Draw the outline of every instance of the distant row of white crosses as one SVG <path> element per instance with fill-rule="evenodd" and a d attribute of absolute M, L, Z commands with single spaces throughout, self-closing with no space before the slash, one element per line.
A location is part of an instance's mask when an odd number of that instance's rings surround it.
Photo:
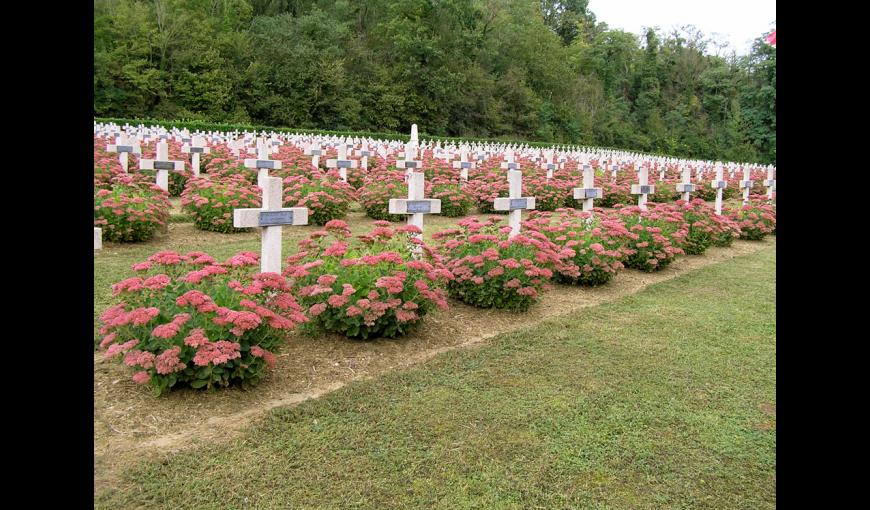
<path fill-rule="evenodd" d="M 313 167 L 320 167 L 320 157 L 325 154 L 324 147 L 336 148 L 337 159 L 327 161 L 327 168 L 338 168 L 340 175 L 346 176 L 346 168 L 367 168 L 370 156 L 385 159 L 404 154 L 407 158 L 407 142 L 355 137 L 341 137 L 333 135 L 295 134 L 268 132 L 196 132 L 158 127 L 104 125 L 95 123 L 95 134 L 105 137 L 120 137 L 113 146 L 120 146 L 119 155 L 122 167 L 126 170 L 127 152 L 137 153 L 138 143 L 159 139 L 165 140 L 170 138 L 190 146 L 182 151 L 191 153 L 194 174 L 198 174 L 198 154 L 204 153 L 209 146 L 226 146 L 239 160 L 253 154 L 262 159 L 258 153 L 260 144 L 266 143 L 269 155 L 276 152 L 277 147 L 284 144 L 302 149 L 306 155 L 312 156 Z M 612 180 L 619 169 L 633 169 L 638 172 L 641 166 L 646 166 L 648 172 L 658 172 L 659 181 L 664 181 L 667 170 L 679 174 L 687 166 L 693 169 L 695 180 L 702 180 L 716 173 L 719 165 L 733 177 L 743 170 L 745 182 L 748 172 L 766 170 L 768 177 L 764 183 L 770 188 L 767 195 L 772 196 L 775 167 L 744 163 L 701 161 L 646 155 L 640 153 L 590 147 L 560 146 L 533 148 L 525 144 L 502 144 L 469 142 L 458 145 L 452 142 L 442 145 L 440 141 L 414 141 L 415 152 L 409 160 L 422 159 L 422 151 L 430 151 L 435 158 L 441 159 L 459 169 L 475 168 L 461 163 L 480 163 L 492 158 L 503 159 L 510 153 L 515 154 L 514 161 L 528 160 L 545 170 L 548 178 L 552 178 L 553 172 L 562 169 L 571 161 L 578 164 L 591 163 L 605 171 L 610 171 Z"/>
<path fill-rule="evenodd" d="M 307 225 L 308 212 L 306 208 L 281 208 L 282 187 L 280 178 L 268 176 L 268 169 L 281 169 L 281 161 L 269 159 L 269 155 L 282 143 L 274 134 L 268 140 L 262 136 L 255 139 L 257 158 L 244 160 L 245 167 L 259 169 L 258 183 L 263 191 L 263 207 L 258 209 L 237 209 L 234 215 L 234 226 L 239 227 L 262 227 L 262 246 L 261 271 L 280 272 L 281 256 L 281 225 Z M 419 146 L 416 125 L 412 125 L 411 140 L 404 147 L 404 159 L 397 161 L 397 167 L 406 169 L 406 180 L 408 184 L 408 199 L 390 199 L 389 213 L 409 215 L 408 224 L 416 226 L 423 232 L 423 214 L 439 213 L 441 208 L 440 200 L 424 198 L 424 176 L 420 171 L 424 162 L 415 159 Z M 522 197 L 522 175 L 520 164 L 514 161 L 514 149 L 507 148 L 501 168 L 506 170 L 510 196 L 495 198 L 494 210 L 509 211 L 510 238 L 520 233 L 522 211 L 535 209 L 535 197 Z M 156 170 L 158 186 L 168 191 L 168 171 L 183 170 L 183 162 L 169 160 L 167 139 L 158 136 L 156 160 L 144 159 L 140 161 L 140 169 Z M 574 198 L 582 201 L 583 210 L 592 212 L 594 200 L 603 196 L 602 188 L 594 188 L 594 171 L 586 158 L 583 162 L 583 188 L 574 188 Z M 654 193 L 654 186 L 648 184 L 649 162 L 640 162 L 637 166 L 639 183 L 632 186 L 632 194 L 639 195 L 638 206 L 645 211 L 648 194 Z M 342 178 L 346 181 L 346 168 L 355 168 L 356 161 L 347 159 L 347 149 L 354 145 L 341 140 L 337 145 L 338 158 L 327 160 L 327 168 L 338 168 Z M 716 164 L 716 178 L 710 185 L 717 190 L 715 213 L 721 214 L 722 191 L 727 184 L 723 179 L 724 165 Z M 142 154 L 134 140 L 129 137 L 108 146 L 108 150 L 114 150 L 124 156 L 130 152 Z M 683 199 L 688 201 L 695 185 L 691 183 L 691 168 L 682 166 L 682 183 L 677 184 L 677 190 L 683 194 Z M 462 180 L 467 180 L 467 171 L 476 164 L 466 160 L 467 148 L 460 148 L 460 160 L 453 162 L 453 167 L 460 170 Z M 537 159 L 550 177 L 557 164 L 552 162 L 552 153 L 543 152 L 543 158 Z M 744 167 L 744 179 L 739 183 L 744 190 L 744 201 L 748 201 L 748 193 L 753 184 L 749 177 L 751 168 Z M 206 149 L 201 136 L 187 138 L 182 134 L 181 141 L 193 148 Z M 309 143 L 305 153 L 317 159 L 322 154 L 318 143 Z M 768 179 L 764 182 L 769 188 L 769 197 L 775 182 L 772 177 L 773 167 L 768 167 Z M 95 250 L 102 248 L 101 230 L 95 227 Z M 365 159 L 371 154 L 366 144 L 358 154 Z M 421 254 L 419 248 L 415 248 L 415 255 Z M 192 153 L 198 154 L 206 151 L 200 150 Z M 559 165 L 565 162 L 560 157 Z M 442 152 L 437 157 L 445 157 Z"/>

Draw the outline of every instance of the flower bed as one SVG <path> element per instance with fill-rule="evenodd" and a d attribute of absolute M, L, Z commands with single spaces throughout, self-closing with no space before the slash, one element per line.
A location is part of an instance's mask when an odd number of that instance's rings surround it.
<path fill-rule="evenodd" d="M 572 254 L 556 267 L 554 278 L 557 282 L 592 286 L 604 284 L 611 280 L 623 266 L 622 259 L 625 255 L 622 246 L 628 240 L 629 234 L 622 222 L 608 215 L 596 208 L 595 215 L 574 209 L 559 209 L 554 213 L 534 211 L 523 225 L 544 234 L 551 241 L 562 250 L 568 249 Z"/>
<path fill-rule="evenodd" d="M 243 177 L 237 176 L 217 181 L 205 178 L 192 179 L 182 195 L 182 208 L 192 215 L 196 229 L 227 233 L 250 231 L 248 228 L 234 228 L 233 223 L 233 210 L 237 208 L 255 208 L 261 206 L 260 188 L 249 184 Z"/>
<path fill-rule="evenodd" d="M 393 170 L 386 174 L 382 174 L 368 178 L 365 185 L 359 191 L 358 197 L 366 212 L 367 216 L 375 220 L 383 220 L 396 222 L 405 219 L 404 215 L 389 214 L 388 204 L 390 199 L 396 199 L 407 198 L 407 185 L 404 180 L 404 171 L 397 171 Z"/>
<path fill-rule="evenodd" d="M 312 179 L 302 176 L 291 176 L 284 179 L 283 184 L 284 194 L 283 201 L 284 207 L 307 207 L 309 211 L 309 224 L 324 225 L 331 220 L 345 218 L 354 195 L 354 189 L 348 184 L 335 177 L 323 175 L 319 178 Z"/>
<path fill-rule="evenodd" d="M 743 206 L 735 210 L 722 211 L 727 216 L 738 225 L 740 232 L 740 238 L 750 240 L 761 240 L 767 235 L 775 233 L 776 223 L 776 219 L 775 208 L 770 204 L 758 202 L 750 202 L 750 204 Z"/>
<path fill-rule="evenodd" d="M 650 204 L 651 210 L 643 211 L 638 206 L 631 206 L 620 209 L 617 214 L 629 232 L 628 240 L 622 249 L 626 256 L 623 261 L 626 267 L 630 267 L 649 272 L 654 272 L 668 266 L 677 256 L 685 253 L 681 246 L 688 233 L 688 226 L 682 216 L 673 205 L 665 204 Z"/>
<path fill-rule="evenodd" d="M 392 229 L 386 221 L 375 221 L 376 227 L 369 233 L 353 238 L 346 223 L 335 219 L 325 225 L 325 229 L 314 233 L 308 238 L 300 242 L 300 252 L 287 259 L 288 266 L 283 273 L 293 281 L 297 299 L 308 313 L 310 320 L 302 328 L 306 333 L 332 332 L 355 338 L 393 337 L 404 335 L 436 307 L 446 310 L 447 304 L 441 285 L 452 276 L 425 245 L 420 243 L 424 257 L 416 261 L 412 256 L 412 247 L 417 245 L 411 234 L 420 230 L 411 225 Z"/>
<path fill-rule="evenodd" d="M 150 240 L 158 230 L 166 225 L 169 215 L 170 205 L 167 194 L 157 186 L 149 187 L 137 185 L 129 177 L 125 179 L 130 184 L 116 184 L 110 189 L 95 189 L 94 198 L 94 226 L 102 228 L 103 240 L 115 242 L 140 242 Z"/>
<path fill-rule="evenodd" d="M 474 204 L 474 200 L 470 193 L 463 187 L 458 184 L 452 184 L 444 183 L 432 185 L 430 194 L 431 198 L 441 200 L 441 215 L 448 217 L 459 217 L 466 216 L 471 208 Z"/>
<path fill-rule="evenodd" d="M 726 217 L 715 214 L 714 208 L 708 205 L 700 198 L 687 203 L 681 200 L 676 203 L 689 227 L 688 233 L 684 241 L 683 248 L 686 254 L 697 255 L 701 254 L 710 246 L 727 246 L 731 244 L 734 238 L 739 237 L 739 229 L 735 223 Z"/>
<path fill-rule="evenodd" d="M 497 227 L 502 220 L 496 216 L 483 221 L 470 217 L 459 222 L 459 228 L 445 230 L 434 234 L 433 238 L 439 241 L 438 251 L 443 257 L 446 266 L 455 276 L 447 285 L 450 296 L 471 305 L 486 308 L 490 307 L 523 311 L 529 308 L 548 287 L 554 270 L 568 256 L 539 232 L 529 231 L 508 240 L 509 226 Z"/>
<path fill-rule="evenodd" d="M 243 252 L 220 264 L 203 252 L 193 252 L 183 255 L 173 252 L 158 252 L 132 268 L 140 274 L 113 285 L 113 294 L 120 302 L 103 313 L 100 346 L 106 358 L 119 359 L 136 371 L 132 379 L 140 384 L 148 384 L 158 395 L 182 383 L 196 389 L 240 384 L 245 387 L 257 383 L 275 363 L 273 351 L 284 337 L 284 332 L 307 320 L 291 293 L 285 278 L 273 273 L 260 273 L 257 253 Z"/>

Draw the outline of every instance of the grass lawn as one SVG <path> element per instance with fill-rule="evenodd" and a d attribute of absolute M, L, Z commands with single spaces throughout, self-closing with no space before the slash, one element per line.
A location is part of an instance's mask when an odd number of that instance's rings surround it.
<path fill-rule="evenodd" d="M 635 295 L 495 338 L 490 346 L 446 353 L 414 368 L 355 383 L 319 399 L 276 410 L 240 439 L 199 448 L 143 465 L 126 474 L 122 485 L 97 495 L 97 508 L 623 508 L 627 509 L 692 508 L 776 508 L 775 245 L 653 285 Z"/>

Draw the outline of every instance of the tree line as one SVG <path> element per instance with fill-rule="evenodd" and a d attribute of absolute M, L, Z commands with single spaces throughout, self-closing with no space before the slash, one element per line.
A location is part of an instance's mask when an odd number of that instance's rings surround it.
<path fill-rule="evenodd" d="M 748 56 L 710 54 L 716 45 L 691 25 L 668 33 L 650 28 L 642 38 L 599 22 L 583 0 L 94 0 L 94 115 L 102 117 L 143 117 L 340 130 L 406 132 L 412 122 L 431 135 L 516 139 L 614 147 L 693 158 L 776 163 L 776 50 L 764 42 L 761 33 Z"/>

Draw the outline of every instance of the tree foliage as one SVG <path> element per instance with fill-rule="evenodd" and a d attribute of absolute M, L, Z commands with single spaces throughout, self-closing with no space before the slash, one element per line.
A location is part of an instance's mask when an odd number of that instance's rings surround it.
<path fill-rule="evenodd" d="M 507 138 L 606 146 L 700 158 L 775 162 L 775 50 L 759 37 L 749 56 L 724 58 L 706 53 L 708 41 L 692 26 L 666 34 L 650 28 L 642 38 L 598 22 L 584 0 L 94 0 L 94 116 L 149 117 L 343 130 L 406 131 L 413 122 L 432 135 Z"/>

